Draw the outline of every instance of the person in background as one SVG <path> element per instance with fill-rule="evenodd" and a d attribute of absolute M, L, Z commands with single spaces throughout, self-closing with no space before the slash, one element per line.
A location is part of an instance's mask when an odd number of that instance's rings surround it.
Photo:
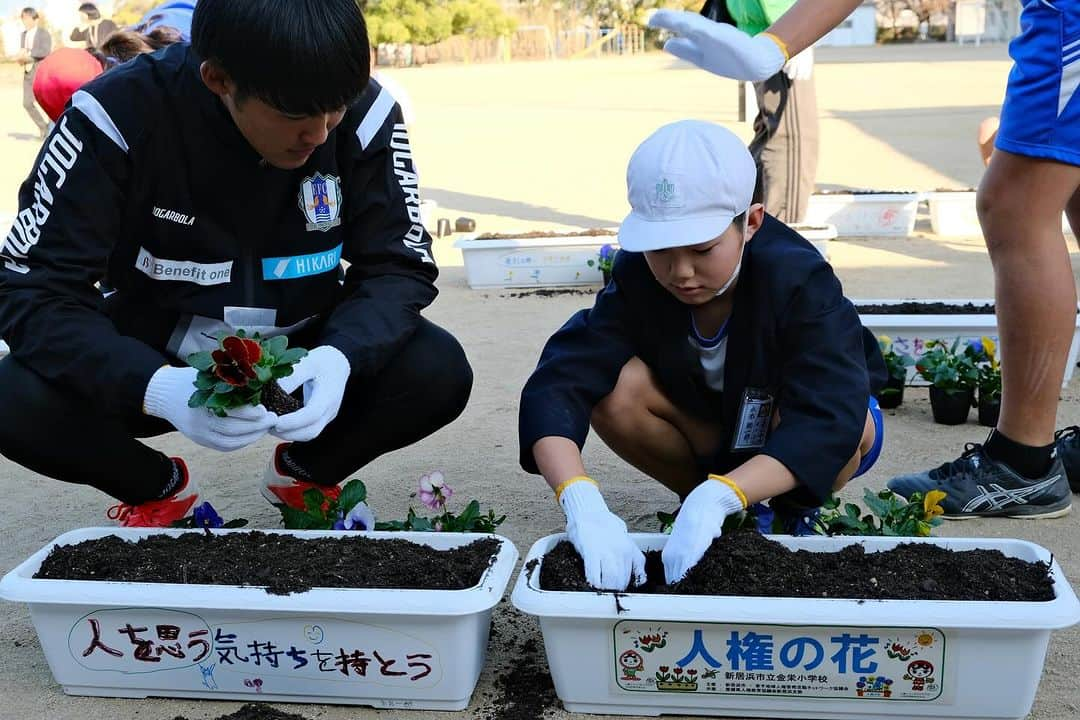
<path fill-rule="evenodd" d="M 69 39 L 73 42 L 84 42 L 86 49 L 99 49 L 112 33 L 116 32 L 118 26 L 111 20 L 102 18 L 98 7 L 93 3 L 84 3 L 78 8 L 81 24 L 72 31 Z"/>
<path fill-rule="evenodd" d="M 983 443 L 970 443 L 958 458 L 926 471 L 894 477 L 887 486 L 901 497 L 934 489 L 948 493 L 942 504 L 946 518 L 1011 517 L 1034 519 L 1062 517 L 1071 510 L 1070 490 L 1080 493 L 1080 475 L 1075 471 L 1080 448 L 1080 434 L 1072 427 L 1055 433 L 1056 411 L 1077 312 L 1076 287 L 1060 220 L 1064 211 L 1076 235 L 1080 225 L 1080 51 L 1073 29 L 1080 24 L 1080 3 L 1024 0 L 1020 32 L 1008 49 L 1013 60 L 993 152 L 977 193 L 977 209 L 995 277 L 995 302 L 1002 357 L 1002 401 L 999 421 Z M 679 34 L 665 43 L 666 50 L 715 74 L 749 81 L 772 76 L 795 54 L 813 44 L 859 6 L 859 0 L 816 1 L 798 0 L 789 11 L 753 38 L 687 12 L 659 10 L 648 23 Z"/>
<path fill-rule="evenodd" d="M 74 93 L 85 84 L 105 71 L 140 54 L 153 52 L 178 42 L 190 41 L 191 23 L 195 2 L 165 2 L 151 10 L 136 25 L 112 33 L 99 49 L 61 48 L 40 63 L 33 84 L 34 97 L 53 123 L 57 121 Z"/>
<path fill-rule="evenodd" d="M 787 223 L 798 223 L 804 220 L 810 196 L 814 192 L 818 159 L 818 113 L 813 75 L 813 48 L 807 48 L 787 62 L 780 71 L 765 79 L 753 83 L 758 111 L 754 123 L 754 137 L 749 147 L 758 169 L 758 184 L 755 190 L 755 202 L 762 202 L 776 218 Z M 796 0 L 707 0 L 700 13 L 710 20 L 731 25 L 751 36 L 761 32 L 790 8 Z"/>
<path fill-rule="evenodd" d="M 39 63 L 50 54 L 52 47 L 52 39 L 47 31 L 39 26 L 39 14 L 34 7 L 25 7 L 20 14 L 25 29 L 21 37 L 20 49 L 14 60 L 23 67 L 23 107 L 37 127 L 41 138 L 46 136 L 49 123 L 42 116 L 35 105 L 33 86 Z"/>

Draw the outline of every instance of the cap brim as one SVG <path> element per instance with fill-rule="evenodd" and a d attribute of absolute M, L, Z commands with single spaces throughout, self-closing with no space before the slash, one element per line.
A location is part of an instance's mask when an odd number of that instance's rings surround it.
<path fill-rule="evenodd" d="M 649 221 L 632 211 L 624 220 L 618 231 L 618 241 L 620 248 L 633 252 L 653 251 L 700 244 L 718 237 L 731 225 L 735 215 L 713 215 L 706 217 L 685 218 L 660 221 Z"/>

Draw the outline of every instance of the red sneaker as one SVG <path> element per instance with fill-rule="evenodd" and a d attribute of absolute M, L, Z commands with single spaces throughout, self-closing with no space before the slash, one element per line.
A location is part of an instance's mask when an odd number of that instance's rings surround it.
<path fill-rule="evenodd" d="M 319 489 L 328 500 L 335 500 L 339 497 L 341 490 L 340 486 L 326 486 L 298 479 L 291 475 L 282 460 L 282 454 L 289 447 L 290 443 L 280 443 L 275 449 L 273 457 L 264 476 L 260 489 L 262 495 L 267 501 L 276 506 L 285 505 L 296 510 L 305 511 L 305 505 L 303 495 L 308 489 Z"/>
<path fill-rule="evenodd" d="M 199 492 L 196 482 L 189 474 L 186 464 L 179 458 L 171 458 L 179 467 L 183 475 L 181 487 L 171 495 L 163 499 L 135 505 L 120 503 L 109 508 L 107 512 L 109 519 L 116 520 L 122 527 L 152 527 L 167 528 L 191 514 L 192 508 L 199 502 Z"/>

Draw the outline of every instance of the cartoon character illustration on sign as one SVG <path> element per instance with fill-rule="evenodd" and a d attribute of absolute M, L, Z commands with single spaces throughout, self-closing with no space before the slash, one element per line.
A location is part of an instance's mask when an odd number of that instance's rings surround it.
<path fill-rule="evenodd" d="M 202 676 L 202 683 L 207 689 L 214 690 L 218 689 L 218 686 L 213 676 L 213 674 L 216 664 L 205 665 L 199 664 L 198 666 Z"/>
<path fill-rule="evenodd" d="M 255 678 L 253 679 L 245 679 L 244 684 L 246 687 L 254 689 L 257 693 L 261 693 L 263 682 L 262 678 Z"/>
<path fill-rule="evenodd" d="M 903 676 L 905 680 L 912 680 L 912 691 L 923 691 L 927 688 L 925 686 L 934 682 L 933 674 L 934 670 L 933 664 L 925 660 L 917 660 L 910 663 L 907 668 L 907 673 Z"/>
<path fill-rule="evenodd" d="M 637 680 L 637 673 L 641 672 L 644 668 L 644 661 L 641 655 L 632 650 L 627 650 L 620 655 L 619 661 L 623 674 L 622 680 Z"/>

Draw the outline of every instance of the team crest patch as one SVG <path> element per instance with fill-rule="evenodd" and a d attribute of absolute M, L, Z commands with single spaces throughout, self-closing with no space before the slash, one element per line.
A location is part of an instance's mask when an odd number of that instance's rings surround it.
<path fill-rule="evenodd" d="M 315 175 L 304 179 L 302 183 L 298 199 L 300 208 L 308 221 L 306 225 L 307 231 L 320 231 L 325 232 L 336 226 L 340 225 L 341 198 L 340 179 L 334 176 L 317 173 Z"/>

